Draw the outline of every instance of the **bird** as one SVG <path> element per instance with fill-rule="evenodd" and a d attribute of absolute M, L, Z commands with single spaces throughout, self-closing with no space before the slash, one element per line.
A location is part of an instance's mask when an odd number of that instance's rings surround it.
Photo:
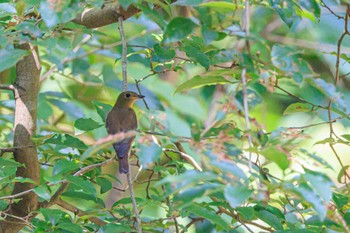
<path fill-rule="evenodd" d="M 112 108 L 107 115 L 106 120 L 106 127 L 108 134 L 112 134 L 123 133 L 137 129 L 137 119 L 136 114 L 132 107 L 136 100 L 146 97 L 131 91 L 124 91 L 118 96 L 117 100 Z M 129 171 L 128 160 L 129 152 L 135 136 L 131 136 L 113 144 L 113 146 L 116 152 L 116 155 L 119 159 L 119 173 L 127 174 Z"/>

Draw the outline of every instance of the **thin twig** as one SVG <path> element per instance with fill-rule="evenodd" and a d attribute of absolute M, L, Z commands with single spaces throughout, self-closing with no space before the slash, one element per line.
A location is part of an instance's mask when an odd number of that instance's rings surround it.
<path fill-rule="evenodd" d="M 350 116 L 350 114 L 348 114 L 337 118 L 335 118 L 330 121 L 316 123 L 307 125 L 301 126 L 288 127 L 287 129 L 302 129 L 309 128 L 322 125 L 327 124 L 335 123 L 336 122 L 342 119 L 346 118 Z M 271 134 L 270 132 L 266 134 Z"/>
<path fill-rule="evenodd" d="M 123 87 L 123 91 L 127 91 L 128 89 L 127 76 L 127 57 L 126 59 L 127 53 L 127 47 L 123 26 L 123 17 L 119 15 L 118 20 L 118 27 L 120 34 L 122 42 L 122 67 Z M 130 169 L 130 164 L 128 161 L 128 165 L 127 180 L 128 184 L 131 198 L 137 224 L 137 232 L 142 233 L 142 225 L 141 220 L 137 206 L 135 195 L 133 189 L 133 183 L 131 178 Z"/>
<path fill-rule="evenodd" d="M 0 89 L 7 90 L 15 91 L 14 90 L 15 88 L 12 84 L 8 85 L 0 84 Z"/>
<path fill-rule="evenodd" d="M 120 16 L 118 18 L 118 28 L 121 36 L 122 44 L 122 68 L 123 86 L 123 91 L 127 91 L 128 90 L 127 75 L 127 62 L 126 58 L 127 54 L 127 46 L 126 42 L 125 37 L 123 26 L 123 18 L 124 17 Z"/>
<path fill-rule="evenodd" d="M 323 0 L 321 0 L 322 3 L 324 7 L 328 9 L 331 13 L 332 14 L 339 19 L 343 19 L 345 18 L 337 14 L 329 7 L 327 7 L 329 6 L 325 4 Z"/>
<path fill-rule="evenodd" d="M 15 151 L 15 149 L 13 148 L 0 148 L 0 157 L 5 153 L 14 153 Z"/>
<path fill-rule="evenodd" d="M 340 37 L 337 44 L 337 52 L 335 68 L 336 70 L 335 75 L 334 86 L 338 86 L 340 79 L 340 66 L 341 46 L 342 42 L 346 35 L 350 35 L 349 31 L 348 30 L 348 25 L 350 10 L 350 6 L 348 3 L 347 7 L 344 20 L 344 31 Z M 334 155 L 337 159 L 340 165 L 344 171 L 344 178 L 345 178 L 344 182 L 346 186 L 348 186 L 347 182 L 347 178 L 350 179 L 350 176 L 344 167 L 344 165 L 340 158 L 340 157 L 334 147 L 333 143 L 329 142 L 328 144 L 332 151 Z M 334 130 L 332 121 L 333 121 L 331 113 L 331 107 L 334 99 L 330 99 L 327 107 L 329 126 L 329 132 L 331 139 L 333 136 L 338 137 L 335 133 Z"/>
<path fill-rule="evenodd" d="M 309 104 L 313 107 L 311 108 L 317 107 L 322 109 L 326 109 L 327 111 L 327 107 L 320 105 L 314 104 L 302 98 L 297 96 L 286 90 L 278 85 L 278 82 L 277 84 L 276 82 L 275 87 L 278 89 L 284 92 L 288 95 L 300 101 L 301 102 Z"/>
<path fill-rule="evenodd" d="M 135 193 L 134 193 L 132 181 L 130 173 L 130 165 L 128 161 L 128 167 L 127 178 L 129 189 L 130 194 L 134 211 L 136 220 L 137 222 L 137 229 L 138 233 L 142 233 L 142 225 L 141 220 L 138 209 L 135 197 Z"/>
<path fill-rule="evenodd" d="M 248 103 L 248 99 L 246 73 L 246 68 L 242 68 L 241 79 L 242 86 L 243 100 L 243 104 L 245 121 L 245 125 L 247 133 L 248 141 L 249 148 L 253 147 L 252 138 L 250 131 L 249 110 Z M 245 27 L 244 32 L 245 30 L 245 36 L 248 37 L 250 33 L 249 34 L 250 16 L 250 9 L 249 0 L 245 0 Z M 251 162 L 252 157 L 252 153 L 253 152 L 249 151 L 249 160 L 248 164 L 249 170 L 250 172 L 252 168 L 252 160 Z M 246 44 L 246 48 L 249 52 L 249 44 L 247 40 Z"/>

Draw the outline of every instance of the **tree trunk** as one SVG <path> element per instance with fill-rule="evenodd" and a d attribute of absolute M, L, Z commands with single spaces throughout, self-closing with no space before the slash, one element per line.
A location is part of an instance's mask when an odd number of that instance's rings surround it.
<path fill-rule="evenodd" d="M 37 49 L 32 47 L 29 44 L 25 44 L 18 47 L 30 51 L 30 54 L 26 56 L 22 60 L 17 63 L 16 68 L 15 95 L 15 112 L 14 135 L 14 146 L 15 150 L 14 155 L 16 161 L 23 164 L 24 166 L 17 169 L 16 177 L 23 177 L 32 179 L 39 184 L 40 178 L 40 172 L 36 148 L 31 138 L 36 132 L 37 107 L 39 87 L 40 67 Z M 8 210 L 7 214 L 19 217 L 25 217 L 32 211 L 37 210 L 38 198 L 36 194 L 32 192 L 20 197 L 23 199 L 17 203 L 12 204 Z M 0 222 L 0 231 L 8 233 L 17 232 L 24 226 L 25 220 L 22 221 L 9 216 L 5 220 Z M 35 184 L 27 183 L 20 183 L 16 182 L 14 187 L 13 194 L 21 192 L 35 187 Z"/>

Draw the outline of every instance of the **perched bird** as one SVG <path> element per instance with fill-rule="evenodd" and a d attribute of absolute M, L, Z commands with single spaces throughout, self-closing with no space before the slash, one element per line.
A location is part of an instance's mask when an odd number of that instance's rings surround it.
<path fill-rule="evenodd" d="M 120 94 L 115 104 L 111 110 L 108 114 L 106 120 L 106 127 L 108 134 L 114 134 L 136 130 L 137 126 L 137 120 L 135 112 L 132 108 L 135 101 L 141 98 L 144 98 L 144 96 L 131 91 L 125 91 Z M 131 145 L 135 137 L 136 136 L 131 136 L 133 137 L 126 138 L 112 145 L 113 146 L 119 159 L 119 173 L 128 173 L 128 157 Z"/>

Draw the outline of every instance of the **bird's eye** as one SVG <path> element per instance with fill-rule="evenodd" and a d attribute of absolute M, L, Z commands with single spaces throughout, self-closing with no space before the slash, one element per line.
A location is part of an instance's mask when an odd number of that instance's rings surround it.
<path fill-rule="evenodd" d="M 125 96 L 128 98 L 129 96 L 130 98 L 130 93 L 127 93 Z"/>

